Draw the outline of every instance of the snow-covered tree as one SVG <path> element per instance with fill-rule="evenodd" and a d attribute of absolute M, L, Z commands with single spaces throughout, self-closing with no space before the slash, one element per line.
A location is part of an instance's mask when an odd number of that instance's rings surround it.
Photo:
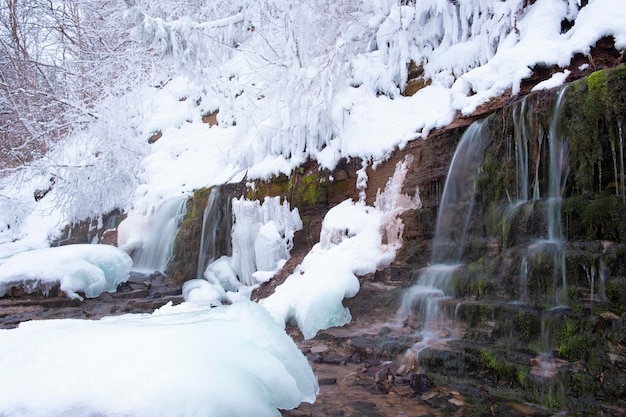
<path fill-rule="evenodd" d="M 99 118 L 94 104 L 104 96 L 118 93 L 128 87 L 123 78 L 137 79 L 128 34 L 129 30 L 123 23 L 124 4 L 109 0 L 95 2 L 80 0 L 2 0 L 0 7 L 0 155 L 4 167 L 19 167 L 45 154 L 55 142 Z"/>

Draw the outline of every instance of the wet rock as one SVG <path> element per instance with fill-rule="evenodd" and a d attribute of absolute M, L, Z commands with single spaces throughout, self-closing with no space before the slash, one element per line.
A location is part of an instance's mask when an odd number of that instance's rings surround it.
<path fill-rule="evenodd" d="M 411 374 L 409 385 L 410 387 L 416 395 L 421 395 L 432 390 L 435 386 L 434 382 L 425 374 Z"/>
<path fill-rule="evenodd" d="M 97 319 L 107 316 L 129 313 L 150 313 L 168 303 L 178 304 L 184 301 L 179 289 L 171 287 L 165 283 L 162 275 L 158 274 L 152 276 L 143 274 L 131 273 L 132 280 L 120 285 L 115 293 L 104 293 L 95 298 L 86 298 L 82 301 L 78 299 L 72 299 L 60 292 L 58 285 L 51 288 L 46 296 L 39 293 L 30 293 L 24 288 L 12 294 L 0 298 L 0 329 L 16 328 L 22 321 L 64 318 Z M 164 283 L 156 284 L 159 280 Z"/>
<path fill-rule="evenodd" d="M 320 378 L 318 379 L 318 383 L 320 386 L 329 385 L 333 385 L 337 383 L 337 378 L 334 378 L 329 377 L 325 378 Z"/>

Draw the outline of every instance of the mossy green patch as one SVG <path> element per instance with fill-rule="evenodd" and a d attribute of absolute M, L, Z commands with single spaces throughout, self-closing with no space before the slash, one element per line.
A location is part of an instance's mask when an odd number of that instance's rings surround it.
<path fill-rule="evenodd" d="M 579 323 L 572 320 L 567 320 L 561 327 L 557 340 L 557 345 L 556 350 L 561 358 L 572 360 L 579 360 L 584 358 L 587 350 L 590 346 L 590 333 L 588 328 L 586 332 L 579 328 Z"/>
<path fill-rule="evenodd" d="M 626 238 L 626 207 L 623 203 L 622 198 L 611 194 L 607 195 L 589 194 L 584 195 L 578 195 L 565 199 L 563 203 L 563 212 L 566 223 L 569 238 L 572 240 L 598 240 L 621 241 Z"/>
<path fill-rule="evenodd" d="M 616 68 L 594 72 L 588 78 L 574 82 L 568 90 L 564 113 L 564 134 L 569 140 L 570 173 L 568 179 L 568 188 L 574 193 L 580 194 L 591 191 L 601 191 L 607 188 L 610 183 L 620 183 L 614 174 L 624 174 L 615 171 L 616 159 L 620 154 L 619 147 L 624 145 L 619 142 L 619 123 L 623 123 L 623 119 L 626 112 L 626 98 L 623 93 L 626 89 L 625 70 L 623 66 Z"/>
<path fill-rule="evenodd" d="M 290 180 L 294 198 L 294 203 L 299 206 L 305 204 L 313 205 L 327 202 L 328 188 L 328 179 L 320 174 L 319 172 L 313 172 L 305 175 L 292 175 Z"/>

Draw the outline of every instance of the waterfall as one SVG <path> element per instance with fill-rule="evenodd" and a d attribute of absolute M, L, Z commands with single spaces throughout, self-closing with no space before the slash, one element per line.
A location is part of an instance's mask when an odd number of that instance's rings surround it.
<path fill-rule="evenodd" d="M 548 121 L 547 130 L 533 120 L 533 108 L 526 96 L 513 111 L 513 117 L 515 144 L 517 200 L 508 207 L 504 221 L 507 222 L 523 206 L 532 211 L 535 205 L 529 203 L 529 191 L 531 191 L 533 202 L 540 200 L 543 194 L 544 212 L 536 213 L 545 215 L 545 234 L 536 237 L 529 245 L 521 263 L 520 274 L 520 301 L 528 298 L 528 284 L 531 280 L 533 261 L 537 261 L 539 256 L 550 256 L 553 269 L 555 302 L 558 306 L 566 303 L 566 276 L 564 252 L 564 237 L 561 214 L 562 198 L 568 171 L 568 141 L 563 138 L 560 127 L 562 109 L 566 88 L 562 87 L 557 93 L 555 105 Z M 529 133 L 536 133 L 536 150 L 533 154 L 532 186 L 528 186 L 529 174 L 529 143 L 533 138 Z M 542 151 L 544 145 L 547 145 L 547 175 L 545 188 L 540 190 L 540 184 L 544 184 L 540 175 L 543 170 Z"/>
<path fill-rule="evenodd" d="M 228 193 L 224 193 L 221 186 L 216 186 L 211 189 L 203 215 L 200 248 L 198 258 L 197 278 L 203 278 L 204 272 L 209 264 L 224 255 L 230 256 L 232 251 L 231 242 L 232 214 L 232 203 Z"/>
<path fill-rule="evenodd" d="M 623 123 L 620 119 L 617 123 L 617 143 L 609 134 L 613 164 L 613 170 L 615 181 L 615 192 L 616 196 L 621 197 L 623 203 L 626 203 L 626 176 L 624 160 L 623 126 L 622 128 Z"/>
<path fill-rule="evenodd" d="M 180 225 L 186 212 L 187 196 L 167 199 L 157 207 L 149 220 L 149 225 L 146 229 L 146 235 L 142 237 L 142 242 L 141 246 L 134 250 L 132 255 L 133 261 L 133 269 L 137 271 L 150 272 L 157 271 L 164 272 L 172 256 L 174 241 Z"/>
<path fill-rule="evenodd" d="M 558 92 L 557 100 L 550 123 L 549 139 L 550 145 L 550 161 L 547 215 L 548 221 L 548 240 L 558 240 L 562 242 L 564 238 L 563 234 L 561 218 L 561 205 L 563 192 L 569 167 L 568 158 L 568 141 L 563 138 L 560 129 L 560 124 L 563 100 L 567 88 L 563 88 Z"/>
<path fill-rule="evenodd" d="M 433 330 L 444 318 L 440 308 L 441 301 L 452 296 L 451 277 L 460 264 L 465 239 L 473 206 L 477 179 L 484 152 L 490 141 L 485 121 L 478 121 L 469 126 L 464 133 L 457 147 L 450 166 L 438 211 L 438 215 L 432 247 L 431 264 L 420 272 L 416 283 L 405 292 L 397 317 L 402 323 L 407 319 L 416 306 L 418 306 L 424 329 Z"/>
<path fill-rule="evenodd" d="M 549 162 L 547 199 L 545 199 L 547 228 L 547 238 L 535 241 L 530 248 L 533 253 L 547 252 L 552 256 L 555 299 L 556 305 L 566 305 L 567 289 L 564 250 L 564 238 L 561 213 L 562 197 L 569 167 L 568 158 L 568 141 L 563 138 L 560 129 L 560 124 L 563 101 L 566 90 L 566 86 L 559 90 L 550 122 L 548 139 L 549 143 Z M 558 289 L 559 281 L 561 285 L 560 292 Z"/>
<path fill-rule="evenodd" d="M 519 302 L 524 303 L 528 302 L 528 262 L 526 256 L 522 257 L 520 272 L 520 281 L 519 285 L 520 289 L 519 290 L 520 294 L 519 298 Z"/>
<path fill-rule="evenodd" d="M 525 122 L 526 111 L 528 96 L 526 96 L 521 102 L 520 106 L 516 106 L 513 112 L 514 133 L 516 156 L 516 174 L 517 202 L 524 202 L 528 200 L 528 193 L 529 189 L 528 182 L 528 173 L 529 159 L 528 146 L 529 136 L 527 126 Z M 532 125 L 532 120 L 528 122 Z M 535 177 L 535 183 L 538 183 Z"/>

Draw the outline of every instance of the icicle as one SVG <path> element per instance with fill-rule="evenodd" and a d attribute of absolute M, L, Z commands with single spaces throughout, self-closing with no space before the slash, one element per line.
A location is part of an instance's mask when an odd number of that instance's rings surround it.
<path fill-rule="evenodd" d="M 368 177 L 367 172 L 366 172 L 368 164 L 367 160 L 363 160 L 361 169 L 357 170 L 357 176 L 356 187 L 359 191 L 359 201 L 365 202 L 366 198 L 366 193 Z"/>
<path fill-rule="evenodd" d="M 257 199 L 253 201 L 242 198 L 233 200 L 233 212 L 234 222 L 232 232 L 232 267 L 242 284 L 250 286 L 270 278 L 282 265 L 290 257 L 289 253 L 293 246 L 294 233 L 302 228 L 302 223 L 297 208 L 291 210 L 288 203 L 281 204 L 280 197 L 266 197 L 262 205 Z"/>

